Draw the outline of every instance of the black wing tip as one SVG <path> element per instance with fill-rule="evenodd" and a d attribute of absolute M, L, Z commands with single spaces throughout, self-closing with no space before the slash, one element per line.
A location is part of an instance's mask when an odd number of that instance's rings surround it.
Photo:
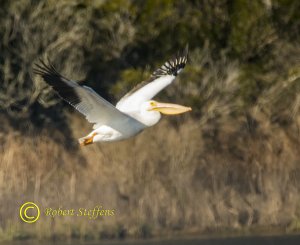
<path fill-rule="evenodd" d="M 41 76 L 46 83 L 51 86 L 56 93 L 63 99 L 73 106 L 75 107 L 81 102 L 81 98 L 80 97 L 77 93 L 75 89 L 77 85 L 75 82 L 72 82 L 68 79 L 64 77 L 59 73 L 57 71 L 48 58 L 46 62 L 42 59 L 39 59 L 39 62 L 34 64 L 36 66 L 32 69 L 34 73 Z"/>
<path fill-rule="evenodd" d="M 45 75 L 54 75 L 59 76 L 59 74 L 54 67 L 48 57 L 46 61 L 41 58 L 39 58 L 38 61 L 38 63 L 34 63 L 33 72 L 38 75 L 42 76 L 44 78 Z"/>
<path fill-rule="evenodd" d="M 167 75 L 170 75 L 177 76 L 185 66 L 187 62 L 188 52 L 189 47 L 188 44 L 187 44 L 182 52 L 178 52 L 178 53 L 174 58 L 169 60 L 152 74 L 152 77 L 159 77 Z"/>
<path fill-rule="evenodd" d="M 34 63 L 33 72 L 38 75 L 42 77 L 43 80 L 55 90 L 58 92 L 58 91 L 60 88 L 61 87 L 65 87 L 70 86 L 65 82 L 69 79 L 67 79 L 64 77 L 58 72 L 57 71 L 48 58 L 47 61 L 46 61 L 42 59 L 38 59 L 40 60 L 36 63 Z"/>

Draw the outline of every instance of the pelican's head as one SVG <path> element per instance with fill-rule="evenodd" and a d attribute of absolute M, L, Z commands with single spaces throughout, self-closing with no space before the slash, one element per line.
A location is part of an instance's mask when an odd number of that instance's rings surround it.
<path fill-rule="evenodd" d="M 143 123 L 147 125 L 147 126 L 151 126 L 157 123 L 161 117 L 161 113 L 167 115 L 172 115 L 181 114 L 192 110 L 191 107 L 187 107 L 180 105 L 175 104 L 158 102 L 153 100 L 149 100 L 151 101 L 144 102 L 142 105 L 141 109 L 142 119 Z"/>

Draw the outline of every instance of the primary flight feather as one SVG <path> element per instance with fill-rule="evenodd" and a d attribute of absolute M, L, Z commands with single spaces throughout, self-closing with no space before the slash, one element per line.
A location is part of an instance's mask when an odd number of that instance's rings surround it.
<path fill-rule="evenodd" d="M 96 142 L 103 142 L 123 140 L 134 136 L 146 128 L 154 125 L 161 119 L 161 113 L 171 115 L 183 113 L 191 110 L 191 108 L 179 105 L 167 103 L 163 103 L 152 100 L 153 97 L 163 89 L 174 81 L 176 77 L 185 66 L 187 59 L 188 50 L 187 46 L 183 53 L 168 61 L 160 68 L 154 72 L 148 81 L 141 83 L 129 92 L 114 106 L 99 95 L 92 89 L 86 86 L 81 86 L 76 82 L 68 79 L 57 72 L 53 65 L 49 61 L 47 65 L 42 59 L 38 65 L 34 68 L 34 72 L 42 77 L 44 81 L 54 89 L 60 97 L 66 101 L 86 117 L 89 122 L 94 124 L 92 132 L 86 136 L 79 139 L 80 145 L 87 145 Z"/>

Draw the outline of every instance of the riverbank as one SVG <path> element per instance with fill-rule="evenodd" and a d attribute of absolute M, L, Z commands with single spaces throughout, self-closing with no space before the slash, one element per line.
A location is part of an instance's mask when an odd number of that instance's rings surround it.
<path fill-rule="evenodd" d="M 290 233 L 280 232 L 273 230 L 273 232 L 265 232 L 254 233 L 248 232 L 244 234 L 238 233 L 234 233 L 222 234 L 218 233 L 195 235 L 184 235 L 162 236 L 154 238 L 138 239 L 127 238 L 123 239 L 113 239 L 91 240 L 78 240 L 80 239 L 66 240 L 53 239 L 51 240 L 34 240 L 30 239 L 26 240 L 16 240 L 4 243 L 6 244 L 13 245 L 39 244 L 43 241 L 43 244 L 76 244 L 95 245 L 100 243 L 103 245 L 125 245 L 129 244 L 142 245 L 146 245 L 158 244 L 162 245 L 173 244 L 177 245 L 186 244 L 192 245 L 199 244 L 241 244 L 245 244 L 245 242 L 260 244 L 270 243 L 283 245 L 284 244 L 298 244 L 300 240 L 300 233 Z M 5 244 L 1 242 L 0 242 L 0 244 Z"/>
<path fill-rule="evenodd" d="M 127 141 L 111 144 L 99 144 L 77 149 L 77 139 L 89 130 L 82 118 L 72 116 L 72 133 L 67 140 L 57 131 L 29 132 L 25 135 L 10 131 L 2 138 L 0 179 L 1 201 L 0 213 L 1 217 L 0 240 L 46 239 L 53 240 L 68 240 L 72 239 L 87 240 L 160 237 L 181 234 L 209 234 L 246 233 L 257 227 L 271 227 L 288 233 L 299 231 L 299 192 L 298 163 L 300 158 L 298 150 L 298 140 L 293 130 L 297 128 L 296 123 L 288 129 L 267 123 L 255 115 L 256 127 L 248 131 L 249 117 L 229 118 L 221 124 L 202 124 L 192 118 L 186 118 L 180 123 L 164 120 L 158 125 Z M 77 217 L 73 216 L 51 217 L 45 215 L 46 208 L 71 210 L 83 208 L 92 211 L 96 206 L 115 211 L 113 216 L 98 217 L 94 219 L 89 216 Z M 24 223 L 19 216 L 19 209 L 22 204 L 31 200 L 41 208 L 41 216 L 35 224 Z"/>

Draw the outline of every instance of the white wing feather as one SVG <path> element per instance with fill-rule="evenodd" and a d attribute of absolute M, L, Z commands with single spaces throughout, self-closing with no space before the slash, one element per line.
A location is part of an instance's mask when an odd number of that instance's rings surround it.
<path fill-rule="evenodd" d="M 127 96 L 123 98 L 117 103 L 116 108 L 117 108 L 123 111 L 126 111 L 126 109 L 130 108 L 131 110 L 135 110 L 139 108 L 139 107 L 142 103 L 152 99 L 154 96 L 167 86 L 171 84 L 174 80 L 175 76 L 171 75 L 167 75 L 165 76 L 159 77 L 141 88 L 129 96 Z"/>
<path fill-rule="evenodd" d="M 77 85 L 75 89 L 81 100 L 81 102 L 74 107 L 83 114 L 90 123 L 94 123 L 93 129 L 95 129 L 103 125 L 107 125 L 125 135 L 130 135 L 138 130 L 145 128 L 145 125 L 141 123 L 135 119 L 118 110 L 117 108 L 97 94 L 94 90 L 86 86 L 82 87 Z"/>
<path fill-rule="evenodd" d="M 144 83 L 141 84 L 135 88 L 127 94 L 117 103 L 116 107 L 122 111 L 126 112 L 130 107 L 130 110 L 138 110 L 142 103 L 150 100 L 158 93 L 163 89 L 172 83 L 185 66 L 187 61 L 188 47 L 187 45 L 182 54 L 178 54 L 175 58 L 168 61 L 153 73 L 150 79 L 149 83 L 141 87 Z"/>
<path fill-rule="evenodd" d="M 146 127 L 145 125 L 128 115 L 118 110 L 117 108 L 100 96 L 92 89 L 86 86 L 81 86 L 77 83 L 66 78 L 59 74 L 51 64 L 48 65 L 41 60 L 41 64 L 36 64 L 35 73 L 41 75 L 45 82 L 49 84 L 58 94 L 62 98 L 84 115 L 89 122 L 94 124 L 93 128 L 95 129 L 103 125 L 108 126 L 120 132 L 125 136 L 134 134 Z"/>

